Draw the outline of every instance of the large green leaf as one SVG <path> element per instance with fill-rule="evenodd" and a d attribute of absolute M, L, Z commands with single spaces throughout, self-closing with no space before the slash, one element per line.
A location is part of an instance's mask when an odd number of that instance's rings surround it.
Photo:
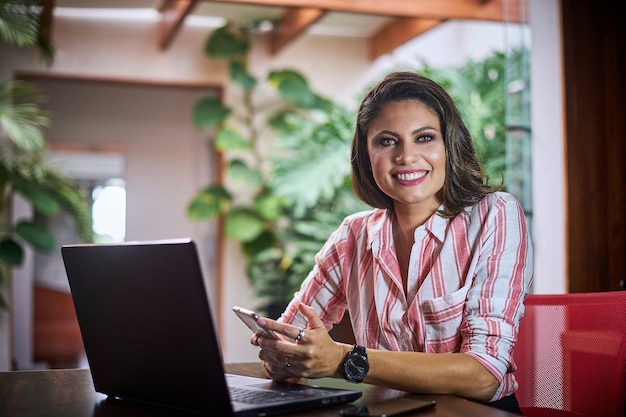
<path fill-rule="evenodd" d="M 270 221 L 277 221 L 282 215 L 283 204 L 285 203 L 285 199 L 274 194 L 266 190 L 255 198 L 252 205 L 256 212 L 264 219 Z"/>
<path fill-rule="evenodd" d="M 18 266 L 22 264 L 24 257 L 24 251 L 18 243 L 12 239 L 7 237 L 0 241 L 0 261 L 3 261 L 10 265 Z"/>
<path fill-rule="evenodd" d="M 50 193 L 43 189 L 35 187 L 20 187 L 19 184 L 15 187 L 25 199 L 31 204 L 36 211 L 46 215 L 53 216 L 59 213 L 61 207 L 56 199 Z"/>
<path fill-rule="evenodd" d="M 247 54 L 250 48 L 250 42 L 247 33 L 233 25 L 226 25 L 213 31 L 205 44 L 205 52 L 208 56 L 216 58 L 231 58 L 242 57 Z"/>
<path fill-rule="evenodd" d="M 263 220 L 251 209 L 244 207 L 239 207 L 230 211 L 226 217 L 225 222 L 225 232 L 228 237 L 232 239 L 247 242 L 251 241 L 258 237 L 263 231 L 265 226 Z"/>
<path fill-rule="evenodd" d="M 256 78 L 249 74 L 242 63 L 238 61 L 232 61 L 229 66 L 231 79 L 242 87 L 245 91 L 251 91 L 256 86 L 257 82 Z"/>
<path fill-rule="evenodd" d="M 196 127 L 201 129 L 210 128 L 220 124 L 227 119 L 231 112 L 231 109 L 223 105 L 221 101 L 218 97 L 214 97 L 206 97 L 197 101 L 194 106 L 193 111 L 193 122 Z"/>
<path fill-rule="evenodd" d="M 212 184 L 199 192 L 192 200 L 188 206 L 187 211 L 188 217 L 192 220 L 200 220 L 211 219 L 226 213 L 230 207 L 232 197 L 226 188 L 219 184 Z"/>
<path fill-rule="evenodd" d="M 245 256 L 251 260 L 255 257 L 255 255 L 270 248 L 276 244 L 277 240 L 275 233 L 269 230 L 265 230 L 254 239 L 249 241 L 243 242 L 242 246 Z"/>
<path fill-rule="evenodd" d="M 260 173 L 252 168 L 246 163 L 240 159 L 235 159 L 230 161 L 227 168 L 227 174 L 230 181 L 237 184 L 246 184 L 252 186 L 259 186 L 263 183 L 263 179 Z"/>
<path fill-rule="evenodd" d="M 42 252 L 52 252 L 55 248 L 55 241 L 53 235 L 45 228 L 35 223 L 28 221 L 23 221 L 18 223 L 15 229 L 16 234 L 19 236 L 36 250 Z"/>
<path fill-rule="evenodd" d="M 313 108 L 317 102 L 317 97 L 310 89 L 307 81 L 301 73 L 293 70 L 277 70 L 271 72 L 268 77 L 269 82 L 273 85 L 284 98 L 297 105 L 306 108 Z"/>
<path fill-rule="evenodd" d="M 300 123 L 302 118 L 294 113 L 290 108 L 286 110 L 277 112 L 268 118 L 267 122 L 270 127 L 280 135 L 285 135 L 299 131 L 303 127 Z"/>
<path fill-rule="evenodd" d="M 214 139 L 214 145 L 217 150 L 222 151 L 249 151 L 253 150 L 253 145 L 235 129 L 233 127 L 227 126 L 220 130 L 216 135 Z"/>
<path fill-rule="evenodd" d="M 283 197 L 292 202 L 297 214 L 301 214 L 306 208 L 312 207 L 323 197 L 328 197 L 332 196 L 350 173 L 350 143 L 347 138 L 341 138 L 338 131 L 332 128 L 328 131 L 321 127 L 312 132 L 310 141 L 301 141 L 300 149 L 290 149 L 291 158 L 274 158 L 273 161 L 275 165 L 274 174 L 270 181 L 270 185 L 276 194 Z M 332 138 L 327 137 L 330 132 L 335 132 Z"/>

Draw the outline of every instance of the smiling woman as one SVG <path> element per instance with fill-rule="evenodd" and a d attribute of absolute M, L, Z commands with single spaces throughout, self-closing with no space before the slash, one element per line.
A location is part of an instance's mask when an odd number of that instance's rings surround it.
<path fill-rule="evenodd" d="M 317 254 L 314 267 L 279 320 L 259 319 L 259 324 L 288 338 L 252 337 L 251 342 L 262 349 L 259 354 L 267 374 L 276 381 L 297 378 L 339 377 L 352 382 L 365 382 L 416 393 L 451 394 L 478 401 L 521 414 L 515 396 L 517 385 L 511 364 L 518 326 L 532 279 L 532 246 L 521 206 L 513 196 L 488 185 L 473 149 L 471 137 L 450 95 L 431 79 L 412 72 L 393 72 L 368 91 L 359 108 L 352 146 L 353 185 L 359 198 L 376 208 L 348 215 Z M 356 342 L 351 345 L 332 340 L 327 331 L 344 316 L 348 311 Z M 300 333 L 307 335 L 294 342 L 288 341 Z"/>

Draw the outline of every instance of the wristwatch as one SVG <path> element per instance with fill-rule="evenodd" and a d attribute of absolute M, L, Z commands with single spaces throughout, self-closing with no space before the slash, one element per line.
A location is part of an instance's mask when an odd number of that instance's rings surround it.
<path fill-rule="evenodd" d="M 344 376 L 347 381 L 357 383 L 361 383 L 366 376 L 369 370 L 369 365 L 366 351 L 364 346 L 353 345 L 353 348 L 346 358 L 343 364 Z"/>

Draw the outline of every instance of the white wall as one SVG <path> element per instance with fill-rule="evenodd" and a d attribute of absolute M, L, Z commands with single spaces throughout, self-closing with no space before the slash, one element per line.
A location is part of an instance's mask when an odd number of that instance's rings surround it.
<path fill-rule="evenodd" d="M 50 140 L 54 142 L 114 142 L 122 145 L 125 151 L 128 194 L 128 240 L 148 239 L 191 235 L 207 246 L 212 244 L 209 227 L 188 222 L 184 215 L 185 206 L 191 196 L 204 184 L 210 173 L 205 134 L 193 131 L 186 108 L 177 108 L 175 103 L 119 103 L 114 93 L 123 95 L 123 87 L 106 84 L 85 88 L 59 83 L 48 83 L 54 105 L 64 110 L 53 118 Z M 228 85 L 225 65 L 206 58 L 201 51 L 209 29 L 186 25 L 168 51 L 159 51 L 156 45 L 156 21 L 149 20 L 115 22 L 99 19 L 82 20 L 62 15 L 55 18 L 53 38 L 57 53 L 53 66 L 47 69 L 33 51 L 22 51 L 0 45 L 0 79 L 10 78 L 15 71 L 24 70 L 46 72 L 53 74 L 141 80 L 168 83 L 188 83 Z M 368 60 L 367 42 L 363 39 L 322 37 L 304 34 L 274 58 L 267 54 L 263 39 L 258 39 L 250 58 L 251 70 L 261 75 L 271 68 L 296 68 L 306 75 L 315 90 L 344 101 L 354 101 L 354 95 L 400 61 L 399 52 L 373 63 Z M 401 52 L 437 58 L 435 63 L 452 62 L 461 56 L 478 58 L 503 43 L 503 30 L 492 24 L 473 24 L 469 26 L 450 21 L 410 44 L 414 50 Z M 257 304 L 248 286 L 237 244 L 227 242 L 225 262 L 221 340 L 226 361 L 248 361 L 257 359 L 257 350 L 248 344 L 250 333 L 229 310 L 233 304 L 253 306 Z M 546 256 L 539 254 L 535 286 L 544 289 L 543 281 L 562 283 L 562 245 L 559 241 L 546 244 L 541 241 L 563 231 L 554 225 L 554 217 L 560 215 L 558 210 L 546 216 L 544 208 L 535 214 L 542 225 L 535 243 L 539 253 L 554 244 L 561 244 Z M 548 141 L 549 155 L 537 151 L 535 155 L 541 162 L 535 163 L 535 203 L 540 207 L 551 206 L 556 189 L 543 189 L 547 170 L 560 184 L 555 172 L 559 165 L 547 163 L 561 158 L 559 131 L 542 136 Z M 533 134 L 549 133 L 555 119 L 533 113 Z M 544 25 L 554 25 L 553 15 L 543 16 L 544 0 L 532 0 L 533 16 Z M 553 44 L 542 39 L 533 41 L 533 49 Z M 106 115 L 117 118 L 114 126 L 98 118 Z M 532 27 L 541 36 L 555 36 L 552 31 L 546 32 Z M 546 98 L 533 95 L 533 103 L 539 103 Z M 546 107 L 554 109 L 560 105 L 555 102 Z M 556 1 L 546 1 L 548 10 Z M 232 100 L 232 92 L 227 90 L 227 100 Z M 24 326 L 23 321 L 16 321 L 16 326 Z M 211 288 L 214 277 L 208 276 Z M 533 77 L 542 75 L 533 70 Z M 543 124 L 537 127 L 535 118 Z M 554 52 L 546 49 L 546 56 Z"/>

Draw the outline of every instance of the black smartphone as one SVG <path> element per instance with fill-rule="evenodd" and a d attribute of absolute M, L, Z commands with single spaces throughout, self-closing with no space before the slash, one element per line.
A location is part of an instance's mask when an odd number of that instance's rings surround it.
<path fill-rule="evenodd" d="M 278 339 L 278 335 L 271 330 L 265 328 L 259 325 L 257 321 L 260 316 L 255 312 L 251 310 L 238 306 L 234 306 L 233 310 L 238 317 L 252 330 L 255 334 L 260 333 L 265 337 L 273 338 Z"/>
<path fill-rule="evenodd" d="M 365 417 L 394 417 L 432 408 L 437 404 L 433 401 L 410 398 L 400 397 L 375 404 L 364 406 L 356 406 L 341 410 L 340 413 L 342 416 Z"/>

